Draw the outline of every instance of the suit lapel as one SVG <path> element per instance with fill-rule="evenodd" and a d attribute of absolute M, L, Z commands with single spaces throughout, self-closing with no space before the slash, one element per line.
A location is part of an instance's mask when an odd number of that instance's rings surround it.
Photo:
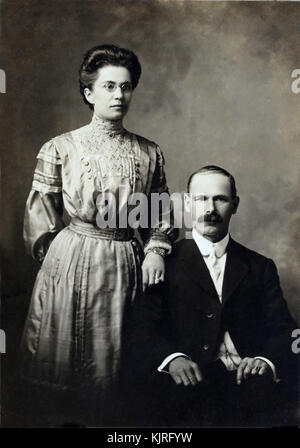
<path fill-rule="evenodd" d="M 234 241 L 230 238 L 227 249 L 227 256 L 225 269 L 223 283 L 222 300 L 223 304 L 226 303 L 243 278 L 244 278 L 247 273 L 248 269 L 248 265 L 243 258 L 239 250 L 239 245 Z"/>
<path fill-rule="evenodd" d="M 183 271 L 187 274 L 189 278 L 218 301 L 219 301 L 218 295 L 208 269 L 199 249 L 194 240 L 186 240 L 183 245 L 181 254 L 180 258 L 181 264 Z"/>
<path fill-rule="evenodd" d="M 213 297 L 218 301 L 220 301 L 218 295 L 205 262 L 194 240 L 185 240 L 181 250 L 180 256 L 181 268 L 191 280 Z M 223 281 L 222 300 L 223 304 L 227 302 L 244 277 L 245 277 L 248 271 L 248 265 L 241 253 L 239 244 L 230 238 L 227 249 L 227 257 Z"/>

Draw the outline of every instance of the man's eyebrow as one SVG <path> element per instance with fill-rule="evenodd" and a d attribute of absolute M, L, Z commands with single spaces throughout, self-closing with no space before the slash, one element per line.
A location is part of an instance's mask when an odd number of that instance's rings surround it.
<path fill-rule="evenodd" d="M 229 200 L 231 198 L 227 195 L 223 194 L 218 194 L 220 195 L 216 195 L 215 194 L 214 199 L 225 199 Z"/>
<path fill-rule="evenodd" d="M 203 193 L 197 193 L 199 194 L 192 193 L 192 195 L 194 198 L 203 197 L 208 197 Z"/>

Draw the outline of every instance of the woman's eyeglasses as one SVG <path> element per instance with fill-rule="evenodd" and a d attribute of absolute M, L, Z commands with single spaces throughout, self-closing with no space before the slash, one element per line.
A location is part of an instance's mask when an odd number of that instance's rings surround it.
<path fill-rule="evenodd" d="M 102 84 L 103 88 L 107 91 L 111 93 L 115 92 L 119 86 L 121 88 L 122 92 L 131 92 L 133 89 L 131 83 L 127 82 L 120 85 L 111 81 L 110 81 Z"/>

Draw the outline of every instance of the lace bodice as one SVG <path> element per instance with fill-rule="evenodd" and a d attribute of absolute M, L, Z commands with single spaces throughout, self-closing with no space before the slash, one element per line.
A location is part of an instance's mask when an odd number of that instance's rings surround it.
<path fill-rule="evenodd" d="M 121 121 L 115 121 L 103 120 L 94 115 L 90 124 L 78 130 L 76 137 L 78 150 L 81 154 L 81 160 L 88 168 L 91 163 L 91 170 L 90 175 L 103 180 L 108 177 L 115 176 L 128 179 L 130 184 L 135 192 L 135 182 L 139 177 L 139 164 L 140 151 L 139 146 L 134 136 L 123 128 Z"/>
<path fill-rule="evenodd" d="M 45 252 L 49 238 L 63 228 L 62 213 L 63 206 L 71 218 L 76 218 L 89 223 L 96 224 L 99 203 L 98 198 L 105 192 L 113 193 L 117 199 L 118 211 L 124 204 L 128 203 L 132 193 L 142 193 L 146 194 L 168 192 L 164 169 L 164 160 L 161 150 L 155 143 L 134 134 L 124 129 L 120 121 L 104 121 L 94 115 L 91 123 L 73 131 L 63 134 L 52 139 L 43 145 L 37 156 L 38 161 L 34 174 L 32 189 L 27 202 L 24 229 L 24 236 L 28 250 L 34 255 L 40 246 L 41 252 Z M 157 227 L 138 229 L 145 244 L 145 249 L 150 246 L 161 247 L 170 250 L 172 241 L 176 238 L 177 234 L 171 223 L 167 222 L 161 217 Z"/>

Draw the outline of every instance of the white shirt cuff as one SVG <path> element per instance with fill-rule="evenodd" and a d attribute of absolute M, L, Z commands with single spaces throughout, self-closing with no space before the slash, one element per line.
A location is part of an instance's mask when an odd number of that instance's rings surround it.
<path fill-rule="evenodd" d="M 277 378 L 276 370 L 275 366 L 270 360 L 266 358 L 261 356 L 258 356 L 253 359 L 260 359 L 264 361 L 268 364 L 271 369 L 273 373 L 273 377 L 275 382 L 277 383 L 280 382 L 280 379 Z"/>
<path fill-rule="evenodd" d="M 181 356 L 191 359 L 188 356 L 183 353 L 177 352 L 175 353 L 174 353 L 165 358 L 164 360 L 157 369 L 160 372 L 170 373 L 169 372 L 168 370 L 164 370 L 167 365 L 174 359 Z"/>

